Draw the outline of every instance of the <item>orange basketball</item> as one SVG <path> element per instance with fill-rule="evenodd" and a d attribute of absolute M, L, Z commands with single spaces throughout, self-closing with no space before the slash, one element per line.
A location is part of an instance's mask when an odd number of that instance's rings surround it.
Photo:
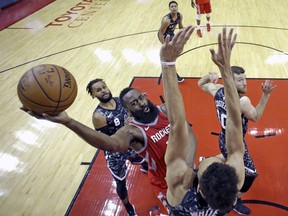
<path fill-rule="evenodd" d="M 67 109 L 74 101 L 77 95 L 77 84 L 75 79 L 71 73 L 63 67 L 51 64 L 42 64 L 44 65 L 39 65 L 32 68 L 26 72 L 24 74 L 19 81 L 17 90 L 19 99 L 24 106 L 30 110 L 40 114 L 45 113 L 50 115 L 54 115 Z"/>

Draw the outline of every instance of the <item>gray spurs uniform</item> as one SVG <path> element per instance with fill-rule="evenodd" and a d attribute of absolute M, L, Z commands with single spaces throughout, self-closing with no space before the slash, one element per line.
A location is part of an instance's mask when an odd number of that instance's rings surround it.
<path fill-rule="evenodd" d="M 130 160 L 132 164 L 140 164 L 145 161 L 142 157 L 138 155 L 135 151 L 130 148 L 122 153 L 116 152 L 104 151 L 105 159 L 106 157 L 107 166 L 112 174 L 116 179 L 121 180 L 125 179 L 127 175 L 127 171 L 126 160 Z M 114 110 L 105 109 L 98 105 L 94 112 L 101 113 L 106 118 L 107 124 L 106 126 L 98 129 L 97 130 L 110 136 L 111 135 L 115 134 L 118 129 L 123 126 L 128 115 L 124 108 L 122 106 L 118 97 L 114 97 L 116 104 L 116 109 Z"/>
<path fill-rule="evenodd" d="M 226 108 L 224 91 L 224 87 L 221 87 L 216 93 L 214 97 L 215 107 L 216 105 L 217 116 L 221 125 L 222 129 L 222 130 L 219 136 L 219 146 L 222 154 L 227 160 L 227 152 L 225 135 L 226 123 L 226 119 L 227 113 Z M 247 131 L 248 127 L 248 119 L 242 114 L 241 116 L 242 120 L 243 136 L 243 140 L 245 147 L 244 160 L 245 172 L 245 176 L 248 176 L 256 178 L 258 175 L 252 158 L 250 155 L 246 144 L 245 135 Z M 247 192 L 242 190 L 241 190 L 243 192 Z"/>
<path fill-rule="evenodd" d="M 223 216 L 226 214 L 221 213 L 217 210 L 213 210 L 202 197 L 200 193 L 197 192 L 198 180 L 196 176 L 193 183 L 193 184 L 187 192 L 184 197 L 181 203 L 177 206 L 173 207 L 167 202 L 169 210 L 169 215 L 172 216 L 202 216 L 206 215 L 213 216 Z"/>

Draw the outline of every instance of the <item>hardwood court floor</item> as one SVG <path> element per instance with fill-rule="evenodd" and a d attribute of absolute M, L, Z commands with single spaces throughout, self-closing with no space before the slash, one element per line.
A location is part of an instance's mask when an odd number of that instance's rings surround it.
<path fill-rule="evenodd" d="M 97 149 L 88 145 L 80 138 L 62 126 L 34 119 L 18 109 L 21 105 L 17 97 L 16 88 L 19 79 L 25 71 L 38 64 L 50 63 L 60 65 L 68 69 L 77 79 L 79 93 L 73 105 L 67 111 L 71 116 L 92 128 L 91 116 L 97 102 L 92 100 L 85 91 L 88 82 L 97 77 L 104 79 L 116 97 L 122 88 L 127 87 L 135 76 L 148 77 L 156 77 L 160 76 L 159 53 L 160 44 L 156 36 L 162 17 L 168 13 L 168 0 L 125 0 L 125 4 L 118 0 L 59 0 L 52 3 L 0 32 L 0 88 L 1 96 L 0 135 L 1 139 L 0 156 L 0 215 L 38 215 L 64 215 L 80 184 Z M 259 1 L 216 1 L 212 0 L 212 29 L 209 33 L 203 28 L 203 38 L 199 38 L 194 34 L 184 49 L 184 53 L 177 61 L 177 70 L 183 77 L 201 77 L 209 71 L 217 70 L 210 59 L 209 48 L 215 46 L 217 35 L 223 26 L 234 27 L 238 34 L 237 42 L 232 55 L 232 64 L 245 67 L 248 78 L 272 78 L 288 79 L 287 39 L 288 33 L 287 15 L 288 1 L 281 0 L 276 3 L 267 0 Z M 195 10 L 191 8 L 190 1 L 179 2 L 179 10 L 184 15 L 184 25 L 195 24 Z M 287 99 L 287 86 L 282 89 L 278 88 L 270 98 L 279 97 L 281 102 L 273 105 L 277 111 Z M 276 119 L 287 119 L 287 113 L 275 111 Z M 287 160 L 284 153 L 277 155 L 280 166 Z M 266 128 L 265 115 L 260 122 L 261 127 Z M 271 177 L 278 180 L 279 176 L 273 176 L 273 167 L 266 172 L 271 173 Z M 266 144 L 261 147 L 274 151 Z M 266 185 L 268 195 L 272 187 Z M 287 176 L 287 172 L 284 168 L 282 175 Z M 260 96 L 252 102 L 257 104 Z M 205 25 L 204 16 L 201 25 Z M 254 93 L 248 90 L 250 97 Z"/>

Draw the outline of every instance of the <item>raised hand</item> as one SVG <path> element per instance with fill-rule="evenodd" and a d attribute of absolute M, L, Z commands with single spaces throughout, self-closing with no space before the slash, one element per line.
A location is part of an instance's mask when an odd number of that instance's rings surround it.
<path fill-rule="evenodd" d="M 189 39 L 195 28 L 190 25 L 178 31 L 174 38 L 169 42 L 170 38 L 170 37 L 168 34 L 161 48 L 160 53 L 160 60 L 163 62 L 175 62 L 176 60 L 181 54 L 183 50 L 184 46 Z"/>
<path fill-rule="evenodd" d="M 69 123 L 69 122 L 71 119 L 65 111 L 61 112 L 58 114 L 53 116 L 43 113 L 45 114 L 42 114 L 44 118 L 50 121 L 57 123 L 64 124 L 64 125 L 68 123 Z"/>
<path fill-rule="evenodd" d="M 210 76 L 210 82 L 216 84 L 218 82 L 219 78 L 218 74 L 215 72 L 209 72 Z"/>
<path fill-rule="evenodd" d="M 219 33 L 218 38 L 218 50 L 217 54 L 213 48 L 210 49 L 211 57 L 212 61 L 219 67 L 220 71 L 223 71 L 224 69 L 225 68 L 230 67 L 230 62 L 231 52 L 235 44 L 237 36 L 237 34 L 235 34 L 233 35 L 234 28 L 230 29 L 230 31 L 228 36 L 227 38 L 226 30 L 227 32 L 226 28 L 223 28 L 222 33 Z"/>
<path fill-rule="evenodd" d="M 23 106 L 19 108 L 21 109 L 19 110 L 21 110 L 27 113 L 35 118 L 40 119 L 45 119 L 43 116 L 43 115 L 36 113 Z"/>
<path fill-rule="evenodd" d="M 269 95 L 277 86 L 278 85 L 273 85 L 273 81 L 269 80 L 266 80 L 265 83 L 260 84 L 262 85 L 262 89 L 263 93 Z"/>

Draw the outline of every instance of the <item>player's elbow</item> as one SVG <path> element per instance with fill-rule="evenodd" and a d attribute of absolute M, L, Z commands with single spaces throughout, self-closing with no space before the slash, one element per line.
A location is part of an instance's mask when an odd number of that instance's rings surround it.
<path fill-rule="evenodd" d="M 199 80 L 198 81 L 198 87 L 202 88 L 203 83 L 202 83 L 201 79 Z"/>
<path fill-rule="evenodd" d="M 202 90 L 207 93 L 209 93 L 207 86 L 207 85 L 200 80 L 198 82 L 198 87 Z"/>
<path fill-rule="evenodd" d="M 249 120 L 253 122 L 257 122 L 260 118 L 257 111 L 255 110 L 256 111 L 252 111 L 250 114 L 246 115 L 245 115 L 248 119 Z"/>
<path fill-rule="evenodd" d="M 108 148 L 110 149 L 106 149 L 109 151 L 116 152 L 123 152 L 127 150 L 130 146 L 129 142 L 127 143 L 121 142 L 117 139 L 113 138 L 109 143 L 109 147 Z"/>
<path fill-rule="evenodd" d="M 256 117 L 252 117 L 248 118 L 248 119 L 253 122 L 256 122 L 260 119 Z"/>

